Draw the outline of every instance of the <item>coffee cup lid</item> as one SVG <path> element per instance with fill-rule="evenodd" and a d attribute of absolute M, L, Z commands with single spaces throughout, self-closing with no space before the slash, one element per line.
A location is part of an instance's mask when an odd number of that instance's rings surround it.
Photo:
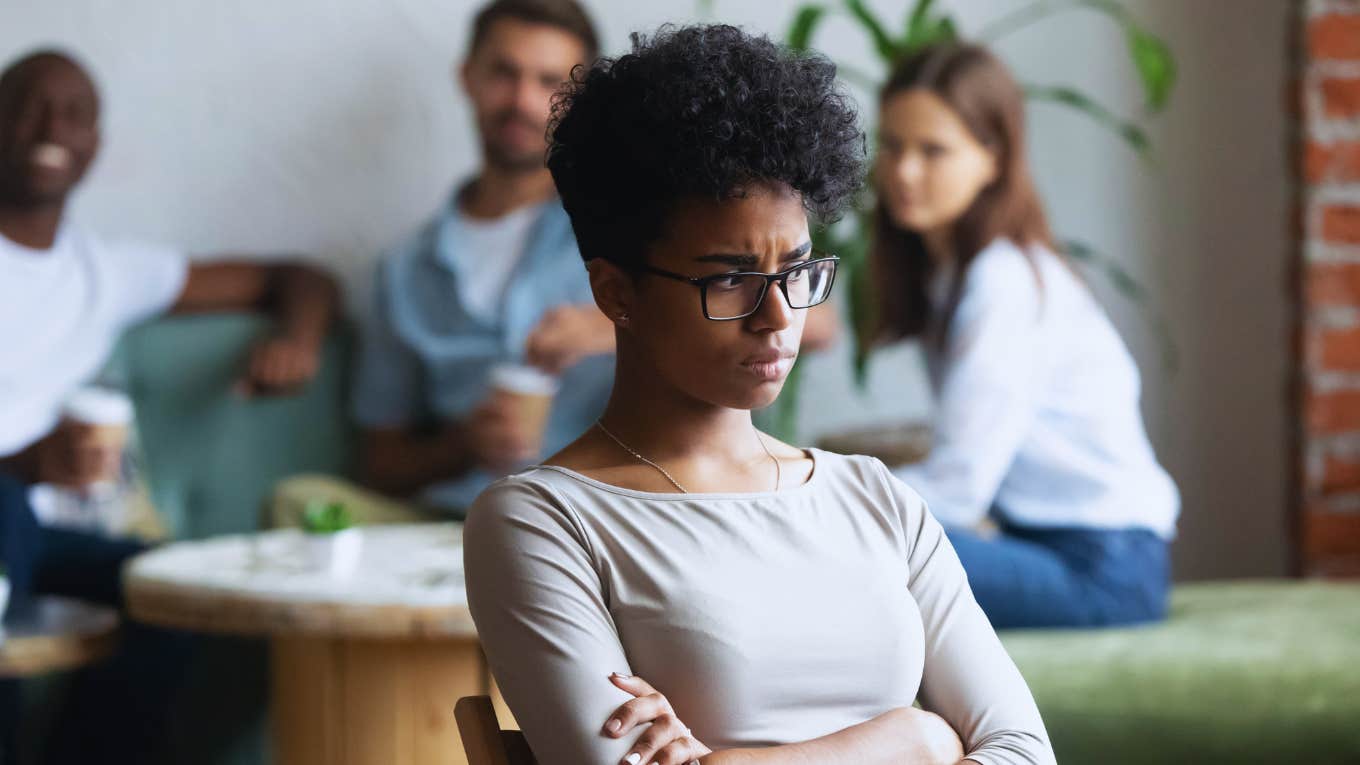
<path fill-rule="evenodd" d="M 514 364 L 503 364 L 493 368 L 490 375 L 490 382 L 493 387 L 524 395 L 532 395 L 551 396 L 556 394 L 559 385 L 557 378 L 531 366 Z"/>
<path fill-rule="evenodd" d="M 89 386 L 78 390 L 66 400 L 63 410 L 64 418 L 94 425 L 129 425 L 133 420 L 133 406 L 129 397 L 120 391 L 96 386 Z"/>

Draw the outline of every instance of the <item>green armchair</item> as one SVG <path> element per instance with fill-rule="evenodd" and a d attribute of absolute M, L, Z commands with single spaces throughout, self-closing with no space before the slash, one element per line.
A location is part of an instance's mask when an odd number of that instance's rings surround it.
<path fill-rule="evenodd" d="M 329 337 L 318 377 L 296 396 L 245 398 L 231 392 L 253 342 L 271 328 L 268 320 L 258 316 L 215 315 L 160 319 L 135 328 L 123 337 L 104 376 L 121 384 L 135 402 L 140 447 L 151 496 L 172 538 L 187 539 L 260 529 L 264 504 L 277 480 L 300 473 L 348 474 L 354 453 L 355 435 L 346 410 L 346 384 L 352 340 L 345 326 Z M 206 765 L 258 765 L 269 761 L 266 732 L 268 703 L 267 647 L 259 640 L 204 636 L 186 674 L 184 695 L 174 724 L 166 731 L 173 761 Z"/>

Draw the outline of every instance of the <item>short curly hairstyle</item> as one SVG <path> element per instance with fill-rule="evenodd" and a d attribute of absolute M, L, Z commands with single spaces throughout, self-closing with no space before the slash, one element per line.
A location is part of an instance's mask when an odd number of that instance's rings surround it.
<path fill-rule="evenodd" d="M 626 268 L 641 264 L 646 248 L 657 239 L 674 204 L 685 198 L 731 199 L 757 183 L 783 184 L 796 191 L 816 222 L 833 222 L 862 182 L 866 144 L 853 101 L 837 83 L 835 65 L 821 55 L 797 52 L 727 24 L 662 27 L 652 36 L 632 35 L 633 52 L 577 69 L 554 103 L 547 162 L 585 260 L 604 258 Z"/>

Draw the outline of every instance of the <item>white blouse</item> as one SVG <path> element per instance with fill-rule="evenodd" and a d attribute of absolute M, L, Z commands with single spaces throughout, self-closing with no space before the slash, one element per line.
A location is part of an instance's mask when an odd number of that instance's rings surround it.
<path fill-rule="evenodd" d="M 1009 521 L 1033 527 L 1145 528 L 1172 539 L 1180 503 L 1175 483 L 1157 461 L 1144 428 L 1139 406 L 1141 386 L 1137 365 L 1089 289 L 1058 255 L 1039 247 L 1032 262 L 1020 248 L 1003 238 L 979 253 L 966 273 L 961 296 L 943 351 L 927 347 L 926 360 L 935 397 L 935 442 L 926 462 L 897 469 L 895 474 L 918 491 L 945 525 L 973 525 L 995 507 Z"/>

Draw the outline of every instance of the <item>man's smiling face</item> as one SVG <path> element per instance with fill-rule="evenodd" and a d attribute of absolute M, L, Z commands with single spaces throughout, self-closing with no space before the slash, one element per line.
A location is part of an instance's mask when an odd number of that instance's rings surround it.
<path fill-rule="evenodd" d="M 61 203 L 82 178 L 95 156 L 99 145 L 99 98 L 92 80 L 77 63 L 57 53 L 40 53 L 18 62 L 0 77 L 0 201 L 28 206 Z"/>

